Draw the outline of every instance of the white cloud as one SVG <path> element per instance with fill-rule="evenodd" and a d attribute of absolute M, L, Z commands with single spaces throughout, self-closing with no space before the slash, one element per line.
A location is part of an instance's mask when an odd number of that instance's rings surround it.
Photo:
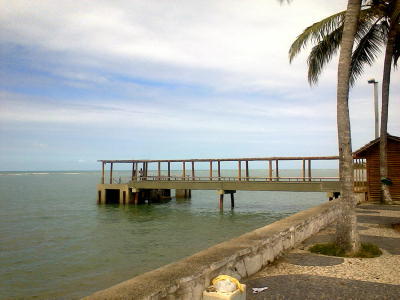
<path fill-rule="evenodd" d="M 327 6 L 325 1 L 312 1 L 308 5 L 301 1 L 296 1 L 289 5 L 279 5 L 278 1 L 243 1 L 239 0 L 169 1 L 150 0 L 146 1 L 96 1 L 95 5 L 90 1 L 34 1 L 17 1 L 5 1 L 1 15 L 2 40 L 49 51 L 61 59 L 65 56 L 74 61 L 94 61 L 98 64 L 116 64 L 125 66 L 122 71 L 134 75 L 171 80 L 194 82 L 200 82 L 225 88 L 249 86 L 254 88 L 290 85 L 294 79 L 299 81 L 298 71 L 304 72 L 304 63 L 291 67 L 288 62 L 287 55 L 289 45 L 300 32 L 304 28 L 312 22 L 344 7 L 345 0 Z M 204 80 L 208 76 L 217 76 L 217 81 Z M 187 70 L 189 76 L 185 77 L 179 70 Z"/>

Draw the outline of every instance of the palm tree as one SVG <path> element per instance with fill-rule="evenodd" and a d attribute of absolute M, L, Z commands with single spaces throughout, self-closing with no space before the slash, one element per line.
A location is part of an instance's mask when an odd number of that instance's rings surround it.
<path fill-rule="evenodd" d="M 336 231 L 336 244 L 340 247 L 351 253 L 357 252 L 360 247 L 359 237 L 357 227 L 355 209 L 354 188 L 353 190 L 354 179 L 350 127 L 350 122 L 348 104 L 348 100 L 350 84 L 351 64 L 352 51 L 357 31 L 357 26 L 361 8 L 361 0 L 348 0 L 347 9 L 344 14 L 344 20 L 340 43 L 341 44 L 338 69 L 337 100 L 337 118 L 338 134 L 339 156 L 339 168 L 341 188 L 342 213 L 338 220 Z"/>
<path fill-rule="evenodd" d="M 344 21 L 338 68 L 337 99 L 337 120 L 338 134 L 339 156 L 339 169 L 341 188 L 342 214 L 339 217 L 336 228 L 336 245 L 346 250 L 346 252 L 357 252 L 360 247 L 360 243 L 357 228 L 357 222 L 355 213 L 354 180 L 352 151 L 348 100 L 350 84 L 349 79 L 350 79 L 352 51 L 357 30 L 357 26 L 361 8 L 361 0 L 349 0 L 348 3 Z"/>
<path fill-rule="evenodd" d="M 385 53 L 382 87 L 382 100 L 381 121 L 380 144 L 380 173 L 381 179 L 388 177 L 387 156 L 387 131 L 388 115 L 389 95 L 389 91 L 391 71 L 392 59 L 395 66 L 397 65 L 397 61 L 400 55 L 400 0 L 393 0 L 390 4 L 388 11 L 388 15 L 390 16 L 390 22 L 388 22 L 388 35 Z M 382 187 L 382 202 L 390 204 L 392 201 L 389 188 L 382 180 L 381 189 Z"/>
<path fill-rule="evenodd" d="M 352 55 L 350 77 L 350 84 L 353 85 L 358 77 L 362 74 L 363 68 L 366 64 L 371 65 L 374 61 L 381 47 L 386 44 L 386 48 L 384 68 L 384 74 L 382 90 L 382 103 L 381 134 L 380 153 L 381 161 L 380 166 L 381 178 L 387 178 L 387 161 L 386 157 L 387 149 L 387 129 L 390 73 L 392 61 L 395 66 L 400 54 L 399 6 L 399 0 L 370 0 L 365 2 L 359 16 L 358 27 L 355 38 L 357 42 L 357 46 Z M 290 62 L 305 47 L 310 40 L 316 44 L 313 48 L 308 58 L 308 80 L 311 85 L 316 84 L 323 69 L 337 51 L 341 43 L 344 27 L 344 23 L 346 11 L 342 11 L 318 22 L 307 28 L 295 41 L 292 45 L 289 51 Z M 388 186 L 382 183 L 382 201 L 386 203 L 391 203 L 391 198 Z"/>

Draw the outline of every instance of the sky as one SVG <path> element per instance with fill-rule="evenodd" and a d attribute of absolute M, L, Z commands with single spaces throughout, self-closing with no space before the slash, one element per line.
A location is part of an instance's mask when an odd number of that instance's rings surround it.
<path fill-rule="evenodd" d="M 99 159 L 159 159 L 337 155 L 336 98 L 337 57 L 325 68 L 317 86 L 310 87 L 307 81 L 307 49 L 290 64 L 287 53 L 292 42 L 308 25 L 346 8 L 347 0 L 296 0 L 289 4 L 280 4 L 275 0 L 145 0 L 79 0 L 51 0 L 19 1 L 0 0 L 0 171 L 23 170 L 95 170 L 100 168 Z M 366 82 L 371 78 L 382 81 L 382 52 L 373 67 L 367 67 L 350 94 L 350 107 L 353 149 L 357 149 L 374 138 L 373 86 Z M 400 136 L 399 71 L 393 71 L 392 78 L 388 132 Z"/>

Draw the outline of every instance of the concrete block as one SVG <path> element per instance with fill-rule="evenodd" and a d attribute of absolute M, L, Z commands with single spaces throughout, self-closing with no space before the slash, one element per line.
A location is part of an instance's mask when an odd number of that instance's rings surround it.
<path fill-rule="evenodd" d="M 240 275 L 241 278 L 247 277 L 248 275 L 246 271 L 245 265 L 243 261 L 244 260 L 240 260 L 236 263 L 235 268 L 237 272 L 239 276 Z"/>
<path fill-rule="evenodd" d="M 250 276 L 254 274 L 259 271 L 262 267 L 263 265 L 262 260 L 262 256 L 261 254 L 257 254 L 257 255 L 245 257 L 244 260 L 244 261 L 248 276 Z"/>

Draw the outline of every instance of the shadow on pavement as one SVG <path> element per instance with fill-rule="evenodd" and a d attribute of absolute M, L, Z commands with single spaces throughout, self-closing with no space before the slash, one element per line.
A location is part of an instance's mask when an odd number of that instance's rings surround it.
<path fill-rule="evenodd" d="M 255 279 L 247 281 L 247 299 L 399 299 L 400 291 L 400 286 L 396 285 L 377 283 L 362 281 L 327 277 L 311 275 L 280 275 Z M 252 287 L 265 287 L 266 285 L 268 289 L 258 294 L 252 294 Z"/>

